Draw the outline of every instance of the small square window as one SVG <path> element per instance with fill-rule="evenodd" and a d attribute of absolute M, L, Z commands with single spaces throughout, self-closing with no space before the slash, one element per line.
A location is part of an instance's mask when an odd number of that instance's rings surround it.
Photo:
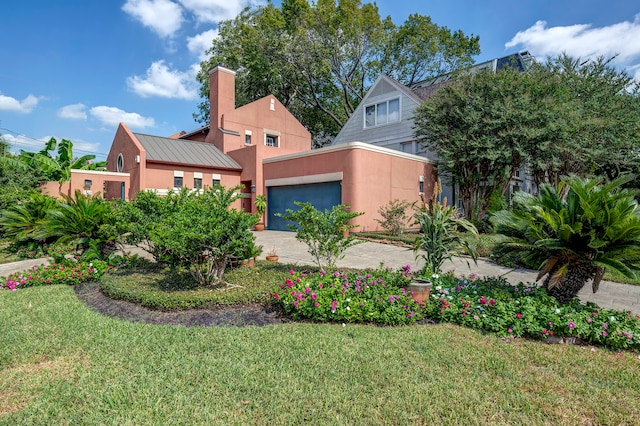
<path fill-rule="evenodd" d="M 183 177 L 174 177 L 174 188 L 181 188 L 183 185 Z"/>
<path fill-rule="evenodd" d="M 193 188 L 196 189 L 202 189 L 202 178 L 194 178 L 194 184 Z"/>
<path fill-rule="evenodd" d="M 276 136 L 270 135 L 266 135 L 265 144 L 266 146 L 277 147 L 278 145 L 278 137 Z"/>
<path fill-rule="evenodd" d="M 245 144 L 247 145 L 251 145 L 251 136 L 250 134 L 246 134 L 245 137 Z"/>
<path fill-rule="evenodd" d="M 213 179 L 212 182 L 212 187 L 215 187 L 221 184 L 221 183 L 220 179 Z"/>

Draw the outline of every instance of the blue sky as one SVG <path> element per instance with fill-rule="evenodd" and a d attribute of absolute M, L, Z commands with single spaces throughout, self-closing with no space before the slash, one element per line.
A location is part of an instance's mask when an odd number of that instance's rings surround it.
<path fill-rule="evenodd" d="M 119 122 L 124 121 L 133 131 L 167 136 L 182 130 L 189 131 L 199 127 L 192 118 L 198 102 L 195 74 L 220 21 L 236 16 L 243 7 L 261 2 L 242 0 L 22 0 L 1 2 L 0 15 L 0 133 L 13 149 L 39 150 L 50 137 L 72 139 L 76 154 L 93 153 L 100 159 L 105 159 Z M 616 64 L 640 80 L 640 2 L 634 0 L 582 1 L 519 0 L 451 0 L 445 1 L 381 0 L 377 2 L 381 16 L 390 15 L 396 24 L 401 24 L 412 13 L 428 15 L 439 25 L 479 36 L 482 52 L 476 59 L 482 61 L 527 49 L 540 59 L 563 52 L 582 57 L 619 54 Z"/>

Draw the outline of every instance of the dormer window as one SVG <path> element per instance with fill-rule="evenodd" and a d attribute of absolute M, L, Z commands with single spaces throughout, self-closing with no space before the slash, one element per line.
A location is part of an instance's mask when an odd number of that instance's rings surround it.
<path fill-rule="evenodd" d="M 366 106 L 365 107 L 365 128 L 372 127 L 400 121 L 400 98 L 396 98 Z"/>

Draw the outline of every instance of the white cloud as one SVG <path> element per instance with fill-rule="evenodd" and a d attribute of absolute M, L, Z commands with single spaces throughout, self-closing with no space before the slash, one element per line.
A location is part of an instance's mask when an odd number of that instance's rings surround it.
<path fill-rule="evenodd" d="M 63 107 L 58 110 L 58 116 L 61 118 L 83 120 L 87 120 L 86 107 L 83 103 L 79 103 L 75 104 L 68 105 Z"/>
<path fill-rule="evenodd" d="M 616 55 L 615 63 L 619 66 L 629 69 L 636 68 L 640 60 L 640 13 L 631 21 L 626 21 L 602 27 L 593 27 L 589 24 L 583 24 L 567 26 L 547 27 L 546 21 L 539 21 L 528 29 L 518 32 L 510 41 L 505 44 L 505 48 L 519 47 L 528 50 L 534 55 L 541 58 L 548 57 L 553 57 L 565 52 L 571 56 L 585 58 L 601 56 L 608 57 Z"/>
<path fill-rule="evenodd" d="M 218 29 L 212 29 L 191 37 L 187 37 L 187 46 L 189 51 L 194 54 L 197 54 L 201 61 L 205 60 L 207 56 L 205 52 L 210 48 L 212 44 L 212 40 L 218 37 Z"/>
<path fill-rule="evenodd" d="M 111 126 L 116 126 L 121 122 L 126 123 L 129 127 L 142 128 L 155 126 L 155 122 L 153 118 L 140 116 L 140 114 L 127 112 L 115 107 L 101 106 L 90 108 L 90 114 L 99 120 L 104 124 Z"/>
<path fill-rule="evenodd" d="M 183 7 L 195 15 L 196 19 L 199 23 L 218 23 L 223 20 L 231 19 L 235 17 L 241 12 L 244 7 L 255 5 L 264 4 L 264 1 L 248 0 L 179 0 Z"/>
<path fill-rule="evenodd" d="M 161 37 L 170 37 L 180 29 L 184 20 L 183 15 L 183 11 L 180 5 L 169 0 L 128 0 L 121 9 L 140 22 L 145 26 L 150 28 Z"/>
<path fill-rule="evenodd" d="M 5 96 L 0 93 L 0 110 L 13 111 L 26 114 L 32 112 L 39 102 L 38 98 L 33 95 L 29 94 L 26 98 L 21 101 L 9 96 Z"/>
<path fill-rule="evenodd" d="M 196 99 L 197 95 L 195 75 L 193 71 L 183 72 L 176 70 L 172 70 L 161 60 L 152 63 L 147 71 L 145 76 L 133 76 L 127 78 L 127 84 L 132 91 L 142 97 L 152 97 L 154 96 L 167 98 L 190 99 Z"/>

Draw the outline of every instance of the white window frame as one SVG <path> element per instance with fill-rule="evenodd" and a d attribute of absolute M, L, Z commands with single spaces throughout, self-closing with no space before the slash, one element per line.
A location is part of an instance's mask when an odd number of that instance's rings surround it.
<path fill-rule="evenodd" d="M 272 147 L 276 147 L 276 148 L 280 147 L 281 142 L 280 137 L 281 139 L 281 132 L 268 129 L 264 129 L 264 145 L 267 146 Z M 268 138 L 273 138 L 275 141 L 275 145 L 268 144 L 267 142 Z"/>
<path fill-rule="evenodd" d="M 363 111 L 363 128 L 370 128 L 392 124 L 397 123 L 401 121 L 401 97 L 394 97 L 389 99 L 369 104 L 364 106 Z M 390 121 L 389 118 L 389 102 L 397 101 L 398 104 L 397 119 Z M 374 115 L 373 113 L 374 124 L 370 125 L 367 125 L 367 110 L 373 106 Z M 386 121 L 382 122 L 378 122 L 378 109 L 382 107 L 384 105 Z"/>

